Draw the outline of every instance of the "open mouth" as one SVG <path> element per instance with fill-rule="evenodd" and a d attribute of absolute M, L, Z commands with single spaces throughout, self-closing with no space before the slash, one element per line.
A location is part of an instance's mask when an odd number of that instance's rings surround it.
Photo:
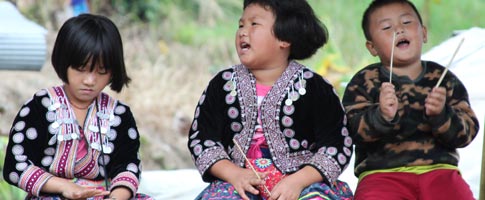
<path fill-rule="evenodd" d="M 240 44 L 240 48 L 243 50 L 247 50 L 250 49 L 250 44 L 246 43 L 247 42 L 243 42 Z"/>
<path fill-rule="evenodd" d="M 405 45 L 409 45 L 410 43 L 410 41 L 406 39 L 402 39 L 400 40 L 399 40 L 396 46 L 399 47 Z"/>

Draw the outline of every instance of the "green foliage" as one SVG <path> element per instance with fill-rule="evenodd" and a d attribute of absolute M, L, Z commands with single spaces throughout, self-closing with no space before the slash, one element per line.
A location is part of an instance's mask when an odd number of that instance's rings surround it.
<path fill-rule="evenodd" d="M 193 44 L 194 38 L 197 32 L 197 29 L 196 24 L 189 22 L 188 24 L 187 22 L 184 26 L 180 26 L 178 27 L 174 30 L 176 34 L 175 33 L 172 39 L 173 39 L 180 42 L 184 44 L 190 45 Z"/>
<path fill-rule="evenodd" d="M 336 53 L 340 55 L 336 62 L 347 66 L 353 70 L 350 72 L 341 74 L 341 81 L 345 82 L 350 79 L 349 73 L 351 75 L 361 68 L 371 63 L 379 61 L 376 57 L 372 57 L 365 47 L 365 39 L 361 27 L 361 23 L 363 12 L 371 1 L 351 0 L 342 1 L 336 0 L 323 1 L 319 0 L 308 0 L 321 20 L 327 27 L 329 31 L 330 39 L 329 43 L 323 48 L 323 52 L 316 54 L 310 61 L 305 62 L 314 63 L 319 63 L 311 60 L 324 60 L 329 54 Z M 423 53 L 450 37 L 455 30 L 468 29 L 475 26 L 480 27 L 485 27 L 485 20 L 483 20 L 483 11 L 485 8 L 485 1 L 481 0 L 453 1 L 429 0 L 413 0 L 413 2 L 422 16 L 428 31 L 428 42 L 423 47 Z"/>
<path fill-rule="evenodd" d="M 6 199 L 4 200 L 10 199 L 14 200 L 15 199 L 22 199 L 26 196 L 26 192 L 16 187 L 9 184 L 3 179 L 3 175 L 0 178 L 0 199 Z M 5 153 L 6 145 L 7 147 L 8 138 L 3 136 L 0 136 L 0 171 L 3 174 L 4 163 Z"/>
<path fill-rule="evenodd" d="M 376 57 L 372 57 L 365 47 L 365 40 L 361 27 L 362 14 L 371 1 L 351 0 L 342 1 L 338 0 L 320 1 L 322 0 L 308 0 L 316 14 L 328 29 L 330 38 L 329 42 L 311 58 L 302 62 L 313 68 L 318 68 L 319 64 L 330 54 L 338 54 L 338 60 L 334 61 L 340 66 L 344 66 L 352 70 L 341 75 L 341 82 L 350 79 L 349 74 L 353 74 L 359 69 L 371 63 L 379 61 Z M 425 24 L 428 28 L 428 43 L 424 46 L 423 53 L 429 49 L 452 35 L 452 31 L 478 26 L 485 27 L 485 22 L 481 13 L 485 8 L 485 4 L 484 0 L 452 1 L 425 0 L 414 0 L 413 2 L 416 6 L 425 20 Z M 196 15 L 191 15 L 190 18 L 184 18 L 185 22 L 176 24 L 183 24 L 183 27 L 177 27 L 171 30 L 174 31 L 172 39 L 179 41 L 185 44 L 198 46 L 202 45 L 209 46 L 218 46 L 218 41 L 222 40 L 229 43 L 228 45 L 232 46 L 235 31 L 237 30 L 237 21 L 242 11 L 242 2 L 229 0 L 224 1 L 220 0 L 216 2 L 224 9 L 224 18 L 218 19 L 216 26 L 209 26 L 196 22 Z M 173 1 L 175 8 L 183 10 L 189 8 L 195 9 L 197 6 L 188 6 L 187 4 L 197 4 L 201 1 L 185 1 L 186 5 L 177 5 L 177 1 Z M 196 14 L 196 10 L 191 10 Z"/>

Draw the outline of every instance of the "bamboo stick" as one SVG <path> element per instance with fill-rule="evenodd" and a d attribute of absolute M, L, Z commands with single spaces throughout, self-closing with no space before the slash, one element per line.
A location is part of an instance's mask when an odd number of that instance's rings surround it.
<path fill-rule="evenodd" d="M 240 152 L 243 156 L 246 162 L 248 162 L 248 164 L 259 180 L 263 180 L 262 179 L 254 168 L 251 163 L 248 159 L 245 154 L 242 150 L 242 149 L 236 140 L 233 137 L 233 141 L 235 145 L 236 145 Z M 265 190 L 269 195 L 270 197 L 271 195 L 271 193 L 266 186 L 267 185 L 263 185 L 263 186 Z"/>
<path fill-rule="evenodd" d="M 452 57 L 449 63 L 445 68 L 445 69 L 442 74 L 435 87 L 435 88 L 439 87 L 439 86 L 441 83 L 448 70 L 449 66 L 452 64 L 453 60 L 455 57 L 462 44 L 464 40 L 464 39 L 463 37 L 459 44 Z"/>

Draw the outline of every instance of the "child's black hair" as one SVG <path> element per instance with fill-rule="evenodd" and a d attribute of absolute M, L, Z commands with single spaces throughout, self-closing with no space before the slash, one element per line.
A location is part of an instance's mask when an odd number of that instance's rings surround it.
<path fill-rule="evenodd" d="M 128 77 L 125 66 L 123 53 L 123 49 L 121 37 L 117 27 L 111 20 L 104 16 L 89 14 L 83 14 L 69 19 L 62 25 L 57 36 L 52 53 L 51 61 L 58 76 L 63 82 L 68 83 L 67 70 L 70 67 L 77 69 L 85 67 L 91 71 L 95 69 L 96 64 L 99 64 L 107 70 L 111 72 L 110 87 L 113 91 L 120 92 L 125 84 L 127 86 L 131 79 Z"/>
<path fill-rule="evenodd" d="M 417 14 L 420 24 L 423 24 L 421 16 L 414 4 L 408 0 L 374 0 L 368 7 L 365 11 L 363 16 L 362 23 L 362 27 L 366 40 L 370 41 L 372 40 L 369 29 L 370 19 L 369 19 L 371 14 L 377 9 L 390 4 L 397 3 L 406 4 L 410 6 L 414 11 Z"/>
<path fill-rule="evenodd" d="M 243 9 L 246 9 L 247 6 L 251 4 L 256 4 L 272 11 L 275 17 L 275 21 L 273 29 L 276 38 L 282 41 L 289 42 L 290 44 L 290 51 L 289 60 L 295 59 L 298 60 L 309 58 L 321 47 L 328 41 L 328 32 L 325 26 L 315 15 L 311 7 L 306 0 L 244 0 Z"/>

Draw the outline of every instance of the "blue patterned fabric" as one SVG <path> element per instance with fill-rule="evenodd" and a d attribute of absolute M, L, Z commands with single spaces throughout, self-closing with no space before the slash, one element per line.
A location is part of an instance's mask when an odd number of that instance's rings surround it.
<path fill-rule="evenodd" d="M 332 184 L 332 187 L 331 187 L 324 183 L 315 183 L 304 189 L 300 195 L 299 200 L 353 200 L 353 194 L 350 188 L 347 183 L 341 181 L 337 181 Z M 237 199 L 241 199 L 241 197 L 231 184 L 223 181 L 218 180 L 213 182 L 198 195 L 195 199 L 198 200 L 216 200 Z M 259 196 L 248 193 L 247 192 L 247 196 L 252 200 L 266 200 Z"/>

